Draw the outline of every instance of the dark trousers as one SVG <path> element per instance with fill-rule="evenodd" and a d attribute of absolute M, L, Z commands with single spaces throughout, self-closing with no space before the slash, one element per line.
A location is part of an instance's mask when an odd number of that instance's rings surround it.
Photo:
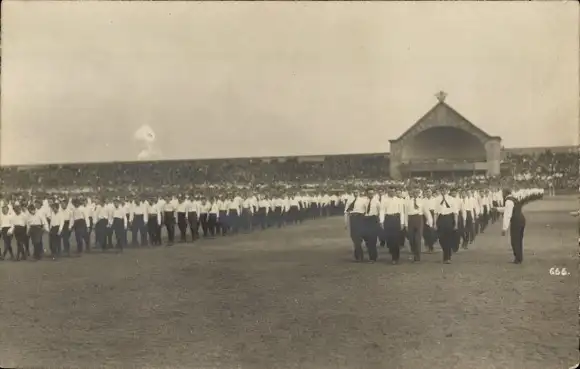
<path fill-rule="evenodd" d="M 510 223 L 510 241 L 512 248 L 514 256 L 514 261 L 520 263 L 523 261 L 523 241 L 526 222 L 524 218 L 520 219 L 514 220 Z"/>
<path fill-rule="evenodd" d="M 200 214 L 200 222 L 202 230 L 204 237 L 207 237 L 209 228 L 208 227 L 208 215 L 207 213 L 204 213 Z"/>
<path fill-rule="evenodd" d="M 278 206 L 274 208 L 273 217 L 274 215 L 274 222 L 277 227 L 280 228 L 283 226 L 283 214 L 282 207 Z"/>
<path fill-rule="evenodd" d="M 408 232 L 406 227 L 402 229 L 401 230 L 399 240 L 399 247 L 402 248 L 405 246 L 405 243 L 407 239 Z"/>
<path fill-rule="evenodd" d="M 492 224 L 496 222 L 497 221 L 499 217 L 499 213 L 497 209 L 498 207 L 498 202 L 496 201 L 492 201 L 492 207 L 490 210 L 490 217 Z"/>
<path fill-rule="evenodd" d="M 176 222 L 174 212 L 164 212 L 164 223 L 166 227 L 168 235 L 168 244 L 173 244 L 175 235 L 175 224 Z"/>
<path fill-rule="evenodd" d="M 188 222 L 189 226 L 192 236 L 192 241 L 193 241 L 199 238 L 199 225 L 198 214 L 195 212 L 189 212 L 188 215 Z"/>
<path fill-rule="evenodd" d="M 68 220 L 67 219 L 64 223 L 63 229 L 61 235 L 64 252 L 68 255 L 70 255 L 70 238 L 71 232 L 70 225 Z"/>
<path fill-rule="evenodd" d="M 150 214 L 148 218 L 147 228 L 149 236 L 149 239 L 153 245 L 160 245 L 161 243 L 161 231 L 160 220 L 156 214 L 152 215 Z"/>
<path fill-rule="evenodd" d="M 118 218 L 114 218 L 113 221 L 112 227 L 112 231 L 114 232 L 117 245 L 117 246 L 121 251 L 124 248 L 126 239 L 126 232 L 124 219 Z"/>
<path fill-rule="evenodd" d="M 378 233 L 378 220 L 371 217 L 366 217 L 362 214 L 354 213 L 349 214 L 350 234 L 354 249 L 354 257 L 356 261 L 363 261 L 364 257 L 364 253 L 362 247 L 362 242 L 364 241 L 369 255 L 369 259 L 373 261 L 377 259 L 377 253 L 376 244 Z"/>
<path fill-rule="evenodd" d="M 182 242 L 186 242 L 186 239 L 188 224 L 185 212 L 178 212 L 177 215 L 177 223 L 180 233 L 180 241 Z"/>
<path fill-rule="evenodd" d="M 33 248 L 33 256 L 35 260 L 39 260 L 42 258 L 43 250 L 42 240 L 43 230 L 41 226 L 35 225 L 31 225 L 29 231 L 29 235 Z"/>
<path fill-rule="evenodd" d="M 421 244 L 423 228 L 423 215 L 419 214 L 420 215 L 408 215 L 408 228 L 407 226 L 408 233 L 408 237 L 412 253 L 415 261 L 419 261 L 421 253 Z"/>
<path fill-rule="evenodd" d="M 253 215 L 251 209 L 249 208 L 243 208 L 240 220 L 240 226 L 244 231 L 248 232 L 252 230 L 252 219 Z"/>
<path fill-rule="evenodd" d="M 400 257 L 400 249 L 401 227 L 401 221 L 400 214 L 388 214 L 383 221 L 383 238 L 385 241 L 391 255 L 393 261 L 398 261 Z"/>
<path fill-rule="evenodd" d="M 61 248 L 61 236 L 57 233 L 59 232 L 59 228 L 58 226 L 54 226 L 50 228 L 49 233 L 49 246 L 51 253 L 51 257 L 56 257 L 60 256 Z"/>
<path fill-rule="evenodd" d="M 467 211 L 466 214 L 466 218 L 463 223 L 463 226 L 461 234 L 462 242 L 462 246 L 463 248 L 467 248 L 468 243 L 472 243 L 474 239 L 475 235 L 474 224 L 473 214 L 472 211 Z"/>
<path fill-rule="evenodd" d="M 293 224 L 297 224 L 299 221 L 299 210 L 298 206 L 291 206 L 289 210 L 288 211 L 287 222 Z"/>
<path fill-rule="evenodd" d="M 480 220 L 479 229 L 480 233 L 484 233 L 484 232 L 487 227 L 489 220 L 489 211 L 488 206 L 485 205 L 484 204 L 482 213 L 479 219 Z"/>
<path fill-rule="evenodd" d="M 139 245 L 138 240 L 138 235 L 140 235 L 140 241 L 141 241 L 140 245 L 144 246 L 148 244 L 147 232 L 147 228 L 145 223 L 143 214 L 135 214 L 133 219 L 132 226 L 132 245 Z"/>
<path fill-rule="evenodd" d="M 228 215 L 227 213 L 228 219 L 228 223 L 231 230 L 233 234 L 237 234 L 239 232 L 240 224 L 240 218 L 237 209 L 230 209 Z"/>
<path fill-rule="evenodd" d="M 95 231 L 95 242 L 104 250 L 107 246 L 107 238 L 109 230 L 108 227 L 108 220 L 103 218 L 97 220 L 94 227 Z"/>
<path fill-rule="evenodd" d="M 454 214 L 448 214 L 446 215 L 439 215 L 437 221 L 438 236 L 440 245 L 443 251 L 443 260 L 446 261 L 451 260 L 451 257 L 455 231 L 454 232 L 455 222 Z"/>
<path fill-rule="evenodd" d="M 86 243 L 87 251 L 90 251 L 90 245 L 88 241 L 89 236 L 88 231 L 87 225 L 85 219 L 78 219 L 74 221 L 73 227 L 75 235 L 76 245 L 77 249 L 77 253 L 82 253 L 84 244 Z"/>
<path fill-rule="evenodd" d="M 25 246 L 27 238 L 26 231 L 26 227 L 22 226 L 15 226 L 14 229 L 14 237 L 16 241 L 17 247 L 17 252 L 16 259 L 18 260 L 22 259 L 26 260 L 27 255 L 25 251 Z"/>
<path fill-rule="evenodd" d="M 216 233 L 219 234 L 221 233 L 222 236 L 225 236 L 227 234 L 229 227 L 229 221 L 228 217 L 227 212 L 226 210 L 220 210 L 218 220 L 216 226 Z"/>
<path fill-rule="evenodd" d="M 105 248 L 112 248 L 113 246 L 113 232 L 112 224 L 109 228 L 109 225 L 106 229 L 105 234 L 106 240 L 106 244 Z"/>
<path fill-rule="evenodd" d="M 365 233 L 363 238 L 369 255 L 369 260 L 376 261 L 378 257 L 377 246 L 378 237 L 380 232 L 380 227 L 378 219 L 378 216 L 364 216 L 365 224 Z"/>
<path fill-rule="evenodd" d="M 213 213 L 208 213 L 207 220 L 207 225 L 208 231 L 211 237 L 215 237 L 217 230 L 217 224 L 218 220 L 217 218 L 217 214 Z"/>
<path fill-rule="evenodd" d="M 5 258 L 8 252 L 10 254 L 11 258 L 14 258 L 14 256 L 12 248 L 12 241 L 13 235 L 9 235 L 8 232 L 10 228 L 8 227 L 4 227 L 1 229 L 1 233 L 4 245 L 4 249 L 2 254 L 2 258 Z"/>
<path fill-rule="evenodd" d="M 423 229 L 423 237 L 425 245 L 429 251 L 433 251 L 434 247 L 435 242 L 436 244 L 437 238 L 437 234 L 435 230 L 430 226 L 426 224 L 427 220 L 426 217 L 423 217 L 424 224 Z M 434 216 L 434 211 L 430 211 L 431 213 L 432 219 Z"/>
<path fill-rule="evenodd" d="M 257 223 L 263 230 L 267 228 L 267 212 L 266 208 L 262 207 L 258 209 L 257 213 L 253 214 L 256 219 Z"/>
<path fill-rule="evenodd" d="M 461 212 L 459 212 L 458 216 L 458 220 L 457 229 L 453 231 L 452 246 L 452 250 L 455 254 L 456 253 L 460 250 L 459 249 L 461 242 L 461 237 L 464 227 L 465 222 L 463 218 L 463 216 Z"/>

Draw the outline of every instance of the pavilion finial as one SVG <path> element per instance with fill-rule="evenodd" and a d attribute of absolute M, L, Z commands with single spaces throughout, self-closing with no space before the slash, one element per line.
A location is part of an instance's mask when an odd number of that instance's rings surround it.
<path fill-rule="evenodd" d="M 441 104 L 442 103 L 444 102 L 446 97 L 447 97 L 447 93 L 441 90 L 436 94 L 435 95 L 435 96 Z"/>

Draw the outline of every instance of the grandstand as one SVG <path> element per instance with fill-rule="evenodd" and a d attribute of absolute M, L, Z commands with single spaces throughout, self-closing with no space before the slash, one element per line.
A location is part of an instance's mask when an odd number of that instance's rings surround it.
<path fill-rule="evenodd" d="M 216 182 L 243 183 L 290 182 L 299 183 L 357 179 L 401 179 L 415 177 L 431 178 L 482 175 L 491 177 L 504 176 L 539 177 L 544 180 L 555 176 L 564 188 L 578 181 L 578 148 L 573 146 L 530 148 L 503 148 L 500 137 L 490 135 L 470 122 L 445 102 L 445 93 L 441 92 L 437 95 L 438 103 L 396 140 L 390 140 L 392 152 L 332 155 L 259 157 L 251 158 L 223 158 L 195 160 L 82 163 L 2 167 L 2 185 L 14 188 L 25 188 L 36 185 L 69 187 L 80 186 L 124 186 L 128 184 L 159 185 L 199 184 Z"/>

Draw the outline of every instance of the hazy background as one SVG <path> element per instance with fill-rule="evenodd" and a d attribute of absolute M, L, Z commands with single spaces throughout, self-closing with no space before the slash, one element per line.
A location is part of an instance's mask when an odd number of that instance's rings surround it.
<path fill-rule="evenodd" d="M 6 165 L 57 162 L 135 160 L 141 149 L 132 141 L 133 132 L 145 124 L 151 126 L 164 159 L 379 152 L 389 151 L 388 139 L 396 138 L 437 102 L 433 95 L 441 88 L 449 93 L 447 103 L 488 133 L 502 136 L 505 147 L 572 145 L 578 143 L 578 7 L 576 2 L 462 3 L 230 3 L 6 2 L 2 2 L 2 102 L 1 163 Z"/>

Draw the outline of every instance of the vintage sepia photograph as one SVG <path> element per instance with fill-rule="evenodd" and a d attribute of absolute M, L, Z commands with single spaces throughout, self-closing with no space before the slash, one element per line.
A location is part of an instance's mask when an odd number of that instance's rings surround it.
<path fill-rule="evenodd" d="M 578 2 L 459 2 L 435 1 L 335 2 L 11 1 L 2 1 L 1 47 L 0 212 L 0 368 L 391 369 L 575 369 L 579 353 L 579 258 L 580 235 L 579 120 L 580 115 L 579 10 Z"/>

